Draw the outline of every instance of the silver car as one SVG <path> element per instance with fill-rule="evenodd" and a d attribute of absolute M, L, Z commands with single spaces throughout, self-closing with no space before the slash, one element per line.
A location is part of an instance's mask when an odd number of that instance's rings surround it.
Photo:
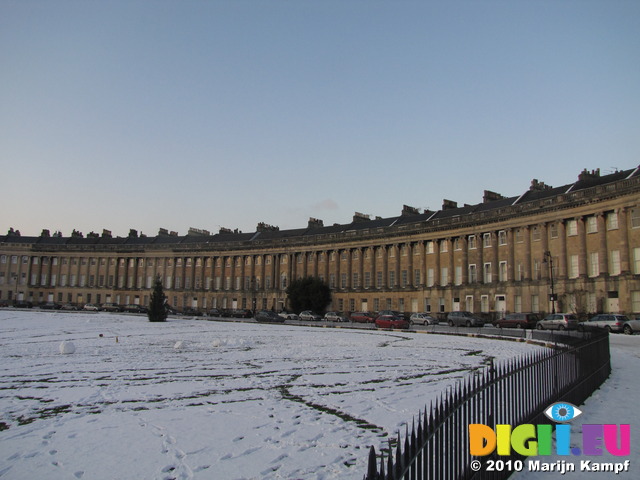
<path fill-rule="evenodd" d="M 439 323 L 438 319 L 434 317 L 427 313 L 415 313 L 410 316 L 410 322 L 414 324 L 431 325 L 435 325 Z"/>
<path fill-rule="evenodd" d="M 349 321 L 344 317 L 335 312 L 327 312 L 324 316 L 324 320 L 326 321 L 339 322 L 344 322 Z"/>
<path fill-rule="evenodd" d="M 447 316 L 447 322 L 449 326 L 465 326 L 469 327 L 473 326 L 480 327 L 484 326 L 485 322 L 483 319 L 473 315 L 471 312 L 465 311 L 458 311 L 456 312 L 450 312 Z"/>
<path fill-rule="evenodd" d="M 637 319 L 629 320 L 624 324 L 623 328 L 623 332 L 628 335 L 632 335 L 637 332 L 640 332 L 640 318 L 635 318 Z"/>
<path fill-rule="evenodd" d="M 547 329 L 568 330 L 573 330 L 578 328 L 578 321 L 576 316 L 572 314 L 562 313 L 548 315 L 537 323 L 536 328 L 539 330 Z"/>
<path fill-rule="evenodd" d="M 583 323 L 585 328 L 592 327 L 598 327 L 603 328 L 610 332 L 622 332 L 624 327 L 625 322 L 629 322 L 629 318 L 623 315 L 615 314 L 598 314 L 591 318 L 587 322 Z"/>

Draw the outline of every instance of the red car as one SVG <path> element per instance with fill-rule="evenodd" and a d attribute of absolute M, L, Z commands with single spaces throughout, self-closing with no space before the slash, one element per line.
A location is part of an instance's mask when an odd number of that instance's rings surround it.
<path fill-rule="evenodd" d="M 375 319 L 374 315 L 367 312 L 354 312 L 350 314 L 350 319 L 352 322 L 367 323 L 373 323 Z"/>
<path fill-rule="evenodd" d="M 409 328 L 410 324 L 408 320 L 404 316 L 388 315 L 379 315 L 375 320 L 375 324 L 377 328 L 392 328 L 405 329 Z"/>

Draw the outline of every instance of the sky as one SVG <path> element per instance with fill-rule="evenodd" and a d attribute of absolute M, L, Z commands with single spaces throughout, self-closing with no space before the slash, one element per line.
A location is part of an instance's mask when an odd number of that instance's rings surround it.
<path fill-rule="evenodd" d="M 306 227 L 309 217 L 322 219 L 325 225 L 351 222 L 354 212 L 383 217 L 399 216 L 403 205 L 438 211 L 444 198 L 463 204 L 480 204 L 484 189 L 515 197 L 528 189 L 533 178 L 554 186 L 572 183 L 583 169 L 600 169 L 603 174 L 640 165 L 640 2 L 633 0 L 430 1 L 280 0 L 142 1 L 0 0 L 0 235 L 12 227 L 25 235 L 39 235 L 43 228 L 69 235 L 73 229 L 86 233 L 111 230 L 114 236 L 126 236 L 131 228 L 152 236 L 162 227 L 185 235 L 190 227 L 216 232 L 222 227 L 252 232 L 260 221 L 286 229 Z"/>

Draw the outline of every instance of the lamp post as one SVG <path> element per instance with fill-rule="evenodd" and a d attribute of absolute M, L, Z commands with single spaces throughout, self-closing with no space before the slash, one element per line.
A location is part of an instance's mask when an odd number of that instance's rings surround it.
<path fill-rule="evenodd" d="M 554 289 L 553 272 L 553 261 L 552 256 L 550 251 L 544 251 L 544 258 L 543 263 L 547 263 L 549 267 L 550 288 L 551 292 L 550 298 L 552 305 L 552 314 L 556 314 L 555 305 L 556 297 Z"/>

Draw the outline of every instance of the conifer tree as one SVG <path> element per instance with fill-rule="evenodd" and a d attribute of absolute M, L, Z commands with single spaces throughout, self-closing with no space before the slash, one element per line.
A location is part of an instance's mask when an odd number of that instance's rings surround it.
<path fill-rule="evenodd" d="M 150 298 L 150 302 L 148 312 L 149 321 L 154 322 L 159 322 L 166 321 L 167 316 L 166 299 L 163 290 L 162 281 L 158 275 L 155 282 L 153 291 Z"/>

